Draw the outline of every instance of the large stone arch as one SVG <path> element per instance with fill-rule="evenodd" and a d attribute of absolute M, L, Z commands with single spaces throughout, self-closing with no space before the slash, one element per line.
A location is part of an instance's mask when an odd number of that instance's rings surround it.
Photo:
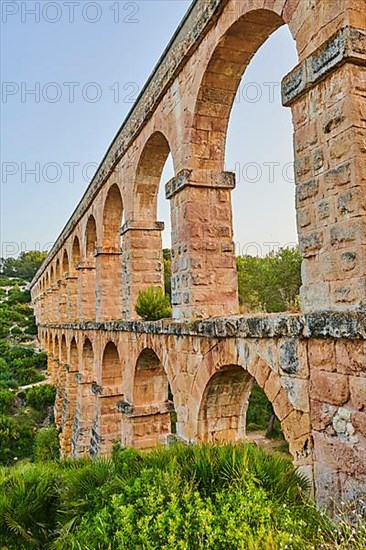
<path fill-rule="evenodd" d="M 82 297 L 78 301 L 78 318 L 82 320 L 95 320 L 96 316 L 96 267 L 95 254 L 97 250 L 98 234 L 96 220 L 93 214 L 89 214 L 83 234 L 83 260 L 79 266 L 78 283 L 78 296 Z"/>
<path fill-rule="evenodd" d="M 282 346 L 288 344 L 279 342 L 265 342 L 261 345 L 254 341 L 236 341 L 227 339 L 216 343 L 199 364 L 190 392 L 188 404 L 189 416 L 185 436 L 189 439 L 198 440 L 224 440 L 227 432 L 227 440 L 236 441 L 245 436 L 245 424 L 246 412 L 252 384 L 254 379 L 270 401 L 283 430 L 284 435 L 289 444 L 289 449 L 297 466 L 312 467 L 312 440 L 310 434 L 310 423 L 308 403 L 295 402 L 292 395 L 294 391 L 301 400 L 303 395 L 308 397 L 308 381 L 303 373 L 288 376 L 282 369 L 280 358 Z M 234 420 L 230 425 L 225 412 L 226 407 L 231 408 Z M 212 409 L 207 416 L 208 407 Z M 209 426 L 213 427 L 210 434 Z"/>
<path fill-rule="evenodd" d="M 122 443 L 126 445 L 133 445 L 139 448 L 151 448 L 157 445 L 166 443 L 167 439 L 175 429 L 175 421 L 172 416 L 174 409 L 173 397 L 167 375 L 160 359 L 152 347 L 145 347 L 139 354 L 135 366 L 133 378 L 132 404 L 128 404 L 124 409 L 124 418 L 122 422 Z"/>
<path fill-rule="evenodd" d="M 53 354 L 56 360 L 59 360 L 60 350 L 59 338 L 57 332 L 54 337 L 53 344 Z"/>
<path fill-rule="evenodd" d="M 224 170 L 226 137 L 230 115 L 238 88 L 244 73 L 249 63 L 262 44 L 268 39 L 270 35 L 285 23 L 282 17 L 273 11 L 266 9 L 256 9 L 241 15 L 222 35 L 218 40 L 206 67 L 197 94 L 190 140 L 191 146 L 190 156 L 195 168 L 197 164 L 195 159 L 200 159 L 199 170 L 194 171 L 196 178 L 201 174 L 205 182 L 209 181 L 211 172 L 214 178 Z"/>
<path fill-rule="evenodd" d="M 210 379 L 205 388 L 200 405 L 198 413 L 197 426 L 197 440 L 211 443 L 220 442 L 239 441 L 245 438 L 246 432 L 246 414 L 253 382 L 251 375 L 241 367 L 237 365 L 225 365 L 218 370 Z"/>
<path fill-rule="evenodd" d="M 98 247 L 96 257 L 96 317 L 97 321 L 105 321 L 121 318 L 122 302 L 122 273 L 121 250 L 121 236 L 120 236 L 123 213 L 123 207 L 122 196 L 118 185 L 114 182 L 109 188 L 104 203 L 102 217 L 102 227 L 101 246 Z"/>
<path fill-rule="evenodd" d="M 122 228 L 122 263 L 124 267 L 122 274 L 122 285 L 123 289 L 122 302 L 122 312 L 124 317 L 136 318 L 135 305 L 139 292 L 151 286 L 159 287 L 164 289 L 162 239 L 162 233 L 165 223 L 157 221 L 157 203 L 159 186 L 165 163 L 172 150 L 165 135 L 161 131 L 156 131 L 146 140 L 137 164 L 132 197 L 132 212 L 127 212 L 130 217 Z"/>

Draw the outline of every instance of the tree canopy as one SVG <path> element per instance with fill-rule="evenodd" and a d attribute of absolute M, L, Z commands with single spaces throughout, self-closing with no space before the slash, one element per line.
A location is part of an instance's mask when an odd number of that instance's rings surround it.
<path fill-rule="evenodd" d="M 9 277 L 18 277 L 30 282 L 43 262 L 47 255 L 47 252 L 35 251 L 30 251 L 28 252 L 22 252 L 18 258 L 1 258 L 1 271 L 4 276 Z"/>

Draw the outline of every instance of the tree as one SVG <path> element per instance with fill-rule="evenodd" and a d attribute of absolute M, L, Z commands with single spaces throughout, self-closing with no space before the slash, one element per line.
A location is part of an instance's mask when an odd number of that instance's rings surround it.
<path fill-rule="evenodd" d="M 296 309 L 298 301 L 299 291 L 301 284 L 301 256 L 297 248 L 284 248 L 275 253 L 270 254 L 264 257 L 260 257 L 246 256 L 237 258 L 238 282 L 240 305 L 251 311 L 279 312 Z"/>
<path fill-rule="evenodd" d="M 34 251 L 30 251 L 28 252 L 22 252 L 18 258 L 2 258 L 1 261 L 2 268 L 1 270 L 2 274 L 8 277 L 19 277 L 24 279 L 27 281 L 31 281 L 37 271 L 47 256 L 48 252 Z"/>
<path fill-rule="evenodd" d="M 164 282 L 165 294 L 169 296 L 171 299 L 171 253 L 170 249 L 163 249 L 163 255 L 164 277 Z"/>

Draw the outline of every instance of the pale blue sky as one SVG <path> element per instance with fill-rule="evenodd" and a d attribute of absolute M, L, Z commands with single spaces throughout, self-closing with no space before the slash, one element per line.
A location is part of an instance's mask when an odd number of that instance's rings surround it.
<path fill-rule="evenodd" d="M 15 254 L 24 249 L 44 248 L 55 240 L 69 218 L 111 141 L 190 3 L 186 0 L 161 0 L 81 2 L 75 2 L 73 15 L 70 3 L 58 1 L 59 10 L 52 6 L 42 14 L 42 6 L 56 2 L 2 2 L 2 47 L 1 152 L 2 168 L 1 191 L 1 231 L 2 255 Z M 237 188 L 233 193 L 234 228 L 237 252 L 266 253 L 272 243 L 285 244 L 296 241 L 294 194 L 292 171 L 292 128 L 290 111 L 280 105 L 280 80 L 297 62 L 295 46 L 287 28 L 283 27 L 272 36 L 257 53 L 244 76 L 239 96 L 232 111 L 228 136 L 226 169 L 237 172 Z M 162 184 L 159 205 L 159 219 L 166 222 L 165 245 L 169 246 L 169 203 L 165 200 Z M 39 17 L 26 11 L 36 8 L 40 5 Z M 167 166 L 162 179 L 170 178 L 170 170 Z"/>

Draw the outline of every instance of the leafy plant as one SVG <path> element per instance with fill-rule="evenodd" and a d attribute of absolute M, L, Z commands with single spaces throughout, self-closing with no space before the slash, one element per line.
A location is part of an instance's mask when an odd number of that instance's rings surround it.
<path fill-rule="evenodd" d="M 37 462 L 44 462 L 53 460 L 59 457 L 59 440 L 57 431 L 55 427 L 51 425 L 51 427 L 42 429 L 37 432 L 35 438 L 34 442 L 33 451 L 34 457 Z"/>
<path fill-rule="evenodd" d="M 139 293 L 135 308 L 138 315 L 145 321 L 155 321 L 161 319 L 167 318 L 171 316 L 171 309 L 169 297 L 164 294 L 163 290 L 159 287 L 150 287 Z"/>

